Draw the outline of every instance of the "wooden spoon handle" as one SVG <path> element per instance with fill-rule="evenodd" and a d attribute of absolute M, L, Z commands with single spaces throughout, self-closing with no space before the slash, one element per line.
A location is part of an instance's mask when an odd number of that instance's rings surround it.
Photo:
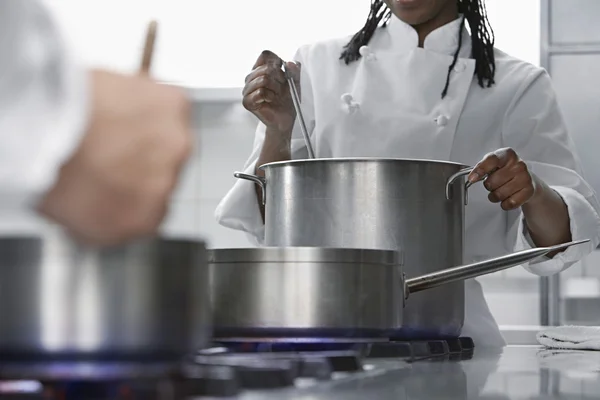
<path fill-rule="evenodd" d="M 153 55 L 154 51 L 154 47 L 157 33 L 157 21 L 153 20 L 148 25 L 145 42 L 141 64 L 140 69 L 140 74 L 149 74 L 152 62 Z"/>

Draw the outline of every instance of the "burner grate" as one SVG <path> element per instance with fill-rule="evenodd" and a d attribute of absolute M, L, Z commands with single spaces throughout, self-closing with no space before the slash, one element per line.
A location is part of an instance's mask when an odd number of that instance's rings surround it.
<path fill-rule="evenodd" d="M 69 363 L 12 363 L 0 362 L 0 382 L 10 380 L 22 380 L 42 382 L 41 389 L 10 393 L 1 391 L 12 386 L 0 385 L 0 398 L 42 400 L 128 400 L 142 398 L 146 400 L 180 400 L 201 396 L 219 398 L 236 396 L 246 390 L 262 390 L 294 387 L 298 378 L 311 378 L 314 382 L 324 381 L 364 371 L 363 362 L 372 359 L 398 360 L 404 362 L 416 362 L 427 359 L 436 360 L 464 360 L 473 357 L 475 345 L 469 337 L 447 340 L 421 341 L 408 342 L 392 341 L 368 343 L 294 340 L 220 342 L 189 357 L 184 364 L 142 363 L 73 362 Z"/>
<path fill-rule="evenodd" d="M 409 342 L 401 341 L 391 341 L 384 343 L 374 343 L 368 346 L 365 357 L 373 359 L 378 359 L 382 358 L 391 359 L 401 359 L 410 362 L 433 358 L 442 360 L 446 359 L 457 360 L 464 360 L 472 358 L 474 347 L 473 341 L 469 338 L 427 341 L 413 341 Z"/>

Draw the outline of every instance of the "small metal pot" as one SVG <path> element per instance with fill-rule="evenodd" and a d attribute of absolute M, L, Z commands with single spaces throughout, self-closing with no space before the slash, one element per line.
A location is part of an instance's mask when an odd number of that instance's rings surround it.
<path fill-rule="evenodd" d="M 405 280 L 402 265 L 402 252 L 375 250 L 319 248 L 263 248 L 210 250 L 208 256 L 210 269 L 211 297 L 214 313 L 214 334 L 216 338 L 237 341 L 266 337 L 293 338 L 297 340 L 304 338 L 358 339 L 362 338 L 370 340 L 394 336 L 403 327 L 404 301 L 412 293 L 510 268 L 582 241 L 546 248 L 536 248 L 468 265 L 456 267 Z M 424 315 L 424 319 L 433 324 L 436 317 Z M 422 339 L 417 332 L 409 339 Z"/>
<path fill-rule="evenodd" d="M 250 248 L 246 249 L 226 249 L 208 250 L 210 273 L 211 300 L 214 312 L 214 335 L 219 338 L 251 337 L 270 336 L 300 338 L 306 336 L 341 337 L 373 337 L 388 329 L 401 324 L 402 292 L 398 287 L 401 277 L 399 253 L 391 251 L 348 249 L 296 248 Z"/>
<path fill-rule="evenodd" d="M 212 316 L 209 299 L 206 251 L 203 242 L 154 239 L 97 251 L 85 249 L 62 237 L 24 237 L 0 239 L 0 360 L 88 359 L 175 361 L 188 353 L 204 346 L 210 340 Z"/>

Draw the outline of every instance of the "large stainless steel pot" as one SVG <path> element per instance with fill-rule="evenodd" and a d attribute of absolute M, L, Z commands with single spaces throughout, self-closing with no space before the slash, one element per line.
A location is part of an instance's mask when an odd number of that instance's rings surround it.
<path fill-rule="evenodd" d="M 79 358 L 102 359 L 147 359 L 157 361 L 174 361 L 191 351 L 203 347 L 210 340 L 212 317 L 209 298 L 205 245 L 201 242 L 154 239 L 99 251 L 82 248 L 61 237 L 46 237 L 0 238 L 0 360 Z"/>
<path fill-rule="evenodd" d="M 214 334 L 216 338 L 236 341 L 266 337 L 293 338 L 297 340 L 302 338 L 373 339 L 391 337 L 402 328 L 406 313 L 403 309 L 405 298 L 420 291 L 509 268 L 574 244 L 570 243 L 550 248 L 537 248 L 469 265 L 456 267 L 405 280 L 401 261 L 402 252 L 374 250 L 318 248 L 263 248 L 210 250 L 208 258 L 210 267 L 211 295 L 214 311 Z M 413 300 L 412 295 L 407 305 Z"/>
<path fill-rule="evenodd" d="M 234 176 L 253 181 L 262 187 L 265 201 L 265 246 L 297 246 L 402 250 L 405 258 L 404 268 L 407 276 L 412 277 L 437 271 L 464 263 L 463 257 L 466 193 L 465 177 L 469 171 L 464 165 L 448 162 L 404 159 L 374 159 L 341 158 L 332 159 L 298 160 L 266 164 L 260 167 L 265 173 L 265 178 L 239 173 Z M 396 333 L 399 338 L 422 337 L 459 336 L 464 322 L 464 282 L 460 281 L 414 296 L 405 311 L 403 328 Z"/>

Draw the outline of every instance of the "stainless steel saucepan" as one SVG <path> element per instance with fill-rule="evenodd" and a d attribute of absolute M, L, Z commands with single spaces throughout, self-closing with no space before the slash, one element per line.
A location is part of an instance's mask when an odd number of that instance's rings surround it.
<path fill-rule="evenodd" d="M 241 340 L 267 337 L 300 338 L 373 339 L 393 336 L 402 328 L 404 302 L 410 294 L 454 282 L 503 270 L 586 241 L 578 241 L 548 248 L 535 248 L 472 264 L 447 269 L 405 280 L 402 266 L 403 252 L 357 249 L 312 248 L 308 247 L 227 249 L 209 250 L 210 286 L 214 318 L 214 335 L 221 340 Z M 448 331 L 442 336 L 453 337 L 461 332 Z"/>
<path fill-rule="evenodd" d="M 208 292 L 208 274 L 205 245 L 201 242 L 158 239 L 149 239 L 123 246 L 99 250 L 85 249 L 59 234 L 40 237 L 0 238 L 0 360 L 94 359 L 174 361 L 208 343 L 210 339 L 212 318 Z"/>

